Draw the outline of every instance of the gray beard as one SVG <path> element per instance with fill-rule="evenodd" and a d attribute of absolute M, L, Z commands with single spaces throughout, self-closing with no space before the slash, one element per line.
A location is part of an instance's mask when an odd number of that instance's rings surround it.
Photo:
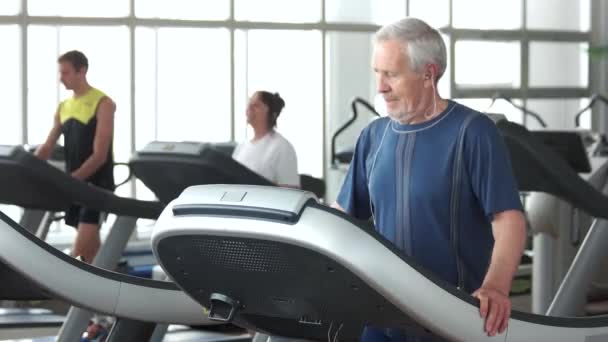
<path fill-rule="evenodd" d="M 388 112 L 388 117 L 393 121 L 398 124 L 408 124 L 410 123 L 406 121 L 410 121 L 415 118 L 416 118 L 416 116 L 411 114 L 405 113 L 392 113 Z"/>

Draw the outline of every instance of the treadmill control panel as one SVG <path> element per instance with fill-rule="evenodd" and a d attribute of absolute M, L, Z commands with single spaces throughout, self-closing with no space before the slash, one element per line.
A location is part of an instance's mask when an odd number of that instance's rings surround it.
<path fill-rule="evenodd" d="M 212 148 L 220 152 L 231 154 L 234 149 L 234 143 L 219 143 L 215 144 L 196 142 L 167 142 L 155 141 L 146 145 L 143 150 L 138 151 L 138 153 L 143 155 L 148 154 L 179 155 L 200 156 L 206 148 Z"/>
<path fill-rule="evenodd" d="M 144 149 L 137 153 L 144 154 L 177 154 L 196 155 L 200 155 L 202 150 L 208 145 L 203 143 L 187 142 L 160 142 L 152 142 L 146 145 Z"/>
<path fill-rule="evenodd" d="M 22 148 L 20 146 L 16 145 L 0 145 L 0 157 L 3 158 L 7 158 L 13 155 L 18 148 Z"/>
<path fill-rule="evenodd" d="M 289 213 L 295 215 L 299 215 L 308 201 L 315 198 L 312 193 L 296 189 L 290 189 L 267 186 L 212 184 L 214 185 L 202 185 L 192 186 L 188 188 L 175 200 L 172 203 L 173 208 L 189 208 L 188 211 L 192 208 L 224 208 L 228 207 L 233 208 L 247 208 L 248 210 L 269 211 Z"/>

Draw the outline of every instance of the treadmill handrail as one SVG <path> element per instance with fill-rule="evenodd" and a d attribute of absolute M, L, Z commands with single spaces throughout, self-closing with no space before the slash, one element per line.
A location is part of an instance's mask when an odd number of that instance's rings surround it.
<path fill-rule="evenodd" d="M 123 185 L 127 183 L 132 179 L 133 175 L 133 171 L 129 163 L 119 162 L 115 162 L 113 165 L 113 167 L 122 166 L 126 166 L 128 170 L 128 174 L 124 181 L 120 182 L 114 186 L 116 187 L 114 188 L 118 188 Z"/>
<path fill-rule="evenodd" d="M 361 104 L 369 110 L 376 116 L 380 117 L 380 115 L 370 103 L 363 99 L 359 97 L 355 97 L 351 103 L 351 107 L 353 115 L 349 119 L 346 123 L 339 127 L 332 137 L 331 144 L 331 163 L 334 167 L 337 164 L 336 159 L 336 140 L 339 135 L 347 128 L 354 123 L 358 116 L 357 104 Z"/>
<path fill-rule="evenodd" d="M 209 322 L 203 314 L 202 307 L 193 301 L 172 282 L 145 279 L 102 269 L 77 260 L 60 251 L 39 239 L 0 211 L 0 260 L 17 272 L 57 297 L 77 306 L 111 315 L 145 321 L 188 324 L 199 324 Z M 167 304 L 167 299 L 171 300 L 175 306 L 183 306 L 179 316 L 162 312 Z M 95 281 L 87 283 L 87 288 L 82 291 L 69 291 L 74 288 L 74 279 L 84 281 L 92 276 Z M 143 299 L 139 298 L 129 298 L 127 294 L 151 295 L 150 290 L 167 297 Z M 45 269 L 56 274 L 51 279 L 40 270 Z M 27 250 L 30 258 L 24 258 L 17 251 Z M 134 307 L 148 307 L 139 313 Z M 89 286 L 98 286 L 97 290 Z M 89 295 L 94 292 L 96 296 Z M 99 306 L 92 303 L 103 304 Z M 112 288 L 107 287 L 113 284 Z"/>
<path fill-rule="evenodd" d="M 338 263 L 404 313 L 432 331 L 445 337 L 449 336 L 450 329 L 462 322 L 473 323 L 475 325 L 458 326 L 459 332 L 463 332 L 475 340 L 462 337 L 459 340 L 478 341 L 489 339 L 483 332 L 478 302 L 468 294 L 458 290 L 435 276 L 428 277 L 429 272 L 418 272 L 419 267 L 411 259 L 376 232 L 358 224 L 360 229 L 356 229 L 342 220 L 346 215 L 334 209 L 311 204 L 303 214 L 300 222 L 303 229 L 287 230 L 279 223 L 261 225 L 253 221 L 246 225 L 241 222 L 230 223 L 211 216 L 208 220 L 201 218 L 179 218 L 172 222 L 172 217 L 163 215 L 159 220 L 160 230 L 153 235 L 153 244 L 159 263 L 164 266 L 157 252 L 162 240 L 182 235 L 189 238 L 197 236 L 215 238 L 228 241 L 233 238 L 273 242 L 307 249 Z M 567 330 L 571 328 L 598 329 L 608 327 L 608 317 L 575 318 L 551 317 L 513 312 L 509 325 L 518 327 L 535 328 L 545 331 L 556 329 L 565 332 L 567 337 L 578 332 Z M 190 264 L 201 272 L 204 266 L 194 262 Z M 197 291 L 198 287 L 184 288 L 189 291 Z M 213 291 L 224 291 L 216 284 Z M 516 329 L 512 333 L 521 335 L 521 329 Z M 451 319 L 459 316 L 464 317 L 462 321 Z M 179 272 L 177 267 L 166 272 L 174 271 Z M 247 298 L 234 298 L 246 302 Z M 228 279 L 233 285 L 235 278 Z M 258 315 L 251 311 L 248 315 Z M 331 318 L 325 317 L 327 324 Z M 358 253 L 363 249 L 367 253 Z M 297 272 L 296 268 L 290 272 Z M 507 334 L 511 336 L 511 329 Z M 377 263 L 382 260 L 381 266 Z M 520 338 L 515 341 L 524 341 Z"/>
<path fill-rule="evenodd" d="M 598 100 L 602 102 L 607 105 L 608 105 L 608 98 L 604 96 L 601 94 L 595 93 L 597 94 L 594 94 L 590 97 L 591 101 L 584 107 L 579 110 L 575 115 L 575 125 L 576 127 L 580 127 L 580 118 L 586 111 L 590 109 L 595 105 Z"/>
<path fill-rule="evenodd" d="M 504 96 L 499 93 L 496 93 L 492 98 L 490 105 L 488 106 L 488 110 L 494 104 L 497 99 L 502 99 L 509 103 L 509 104 L 515 108 L 520 110 L 521 112 L 534 118 L 543 128 L 544 128 L 548 127 L 546 123 L 539 114 L 523 106 L 519 105 L 512 101 L 512 99 Z"/>
<path fill-rule="evenodd" d="M 480 302 L 478 299 L 457 288 L 441 278 L 422 267 L 413 259 L 404 253 L 393 243 L 388 240 L 375 230 L 367 227 L 363 221 L 359 221 L 339 210 L 316 203 L 314 204 L 310 203 L 309 207 L 335 215 L 344 219 L 356 226 L 376 240 L 402 260 L 409 266 L 439 287 L 453 295 L 466 303 L 479 308 Z M 608 316 L 582 317 L 573 318 L 569 317 L 548 316 L 539 314 L 535 314 L 513 310 L 511 317 L 516 319 L 549 325 L 560 326 L 583 327 L 587 327 L 608 326 Z"/>
<path fill-rule="evenodd" d="M 581 178 L 564 159 L 548 146 L 531 134 L 524 126 L 506 121 L 499 121 L 497 126 L 508 148 L 511 158 L 511 162 L 518 186 L 519 191 L 536 191 L 548 193 L 563 199 L 568 202 L 574 207 L 584 211 L 595 218 L 608 219 L 608 198 L 586 181 Z"/>
<path fill-rule="evenodd" d="M 77 204 L 85 206 L 89 208 L 122 216 L 126 216 L 142 218 L 155 219 L 159 216 L 165 206 L 157 201 L 146 201 L 118 196 L 112 192 L 76 179 L 27 152 L 20 145 L 13 149 L 13 154 L 8 162 L 20 163 L 27 166 L 27 171 L 34 173 L 30 176 L 36 179 L 36 182 L 50 184 L 56 191 L 64 193 L 73 200 L 73 204 Z"/>

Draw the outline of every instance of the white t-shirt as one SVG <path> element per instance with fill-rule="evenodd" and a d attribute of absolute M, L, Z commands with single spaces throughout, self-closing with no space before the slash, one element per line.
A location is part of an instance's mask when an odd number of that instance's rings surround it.
<path fill-rule="evenodd" d="M 295 150 L 289 141 L 284 138 L 280 133 L 274 131 L 267 134 L 259 140 L 252 142 L 248 140 L 239 144 L 234 151 L 232 157 L 237 161 L 258 174 L 278 185 L 300 186 L 300 178 L 297 170 L 297 159 Z"/>

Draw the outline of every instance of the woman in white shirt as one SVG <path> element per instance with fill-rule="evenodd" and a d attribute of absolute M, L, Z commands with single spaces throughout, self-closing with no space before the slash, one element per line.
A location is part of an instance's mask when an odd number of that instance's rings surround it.
<path fill-rule="evenodd" d="M 253 128 L 254 137 L 239 144 L 233 152 L 233 158 L 255 172 L 280 186 L 300 188 L 300 177 L 297 170 L 297 159 L 295 151 L 291 143 L 275 130 L 277 119 L 285 105 L 284 101 L 278 94 L 265 91 L 258 91 L 250 97 L 246 111 L 247 123 Z M 271 337 L 265 334 L 252 332 L 254 342 L 307 342 L 304 340 L 287 338 L 276 336 Z"/>
<path fill-rule="evenodd" d="M 250 97 L 247 107 L 246 114 L 248 124 L 253 128 L 254 137 L 239 144 L 234 151 L 232 157 L 237 161 L 274 183 L 281 186 L 300 187 L 300 179 L 297 169 L 297 159 L 295 151 L 291 143 L 275 130 L 277 119 L 285 105 L 284 101 L 278 94 L 265 91 L 258 91 Z"/>

